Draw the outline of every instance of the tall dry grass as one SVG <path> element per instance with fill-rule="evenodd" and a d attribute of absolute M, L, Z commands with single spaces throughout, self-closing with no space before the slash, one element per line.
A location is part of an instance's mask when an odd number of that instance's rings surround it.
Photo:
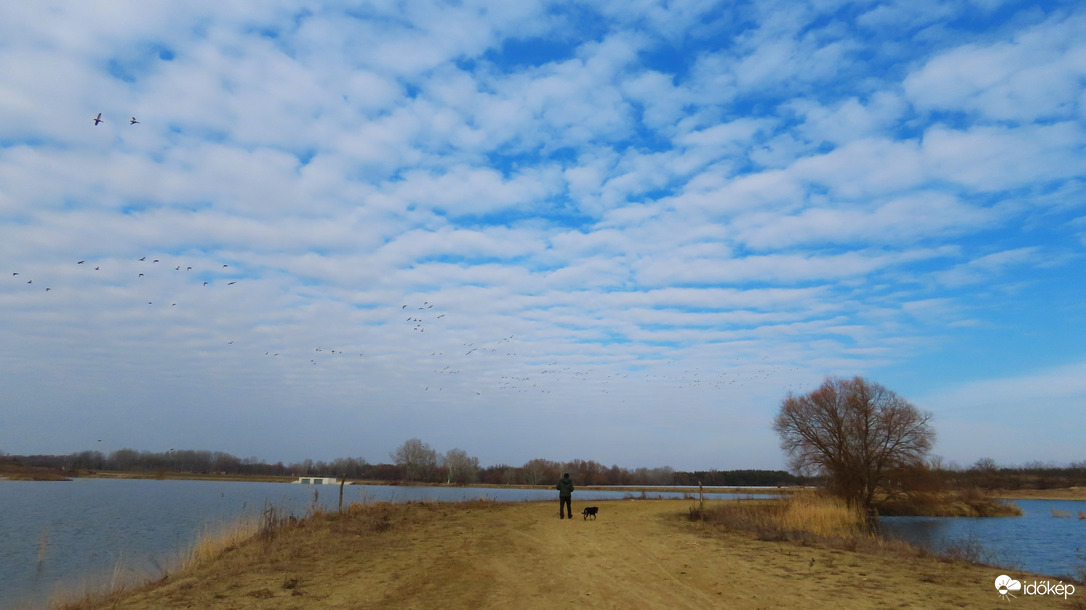
<path fill-rule="evenodd" d="M 712 505 L 707 508 L 702 504 L 689 510 L 691 518 L 730 529 L 754 532 L 758 538 L 765 540 L 843 539 L 852 539 L 869 534 L 869 528 L 862 512 L 855 508 L 849 508 L 841 499 L 815 492 L 799 492 L 779 500 L 735 500 Z"/>
<path fill-rule="evenodd" d="M 850 508 L 838 498 L 811 493 L 792 494 L 779 517 L 780 528 L 785 531 L 806 532 L 822 538 L 839 537 L 845 538 L 868 532 L 867 524 L 862 511 L 855 507 Z"/>

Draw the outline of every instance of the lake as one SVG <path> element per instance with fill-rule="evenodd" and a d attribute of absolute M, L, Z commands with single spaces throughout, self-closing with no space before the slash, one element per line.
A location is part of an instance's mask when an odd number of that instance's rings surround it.
<path fill-rule="evenodd" d="M 1018 517 L 974 518 L 888 517 L 880 518 L 880 528 L 884 536 L 904 540 L 916 546 L 941 553 L 952 546 L 976 548 L 979 552 L 981 561 L 1005 568 L 1020 570 L 1051 576 L 1081 578 L 1080 571 L 1086 570 L 1086 520 L 1077 519 L 1078 511 L 1086 511 L 1086 501 L 1050 500 L 1014 500 L 1025 514 Z M 1053 516 L 1053 509 L 1071 516 L 1059 518 Z"/>
<path fill-rule="evenodd" d="M 73 595 L 112 581 L 133 582 L 161 575 L 184 557 L 200 534 L 217 531 L 245 518 L 258 518 L 267 504 L 273 505 L 279 514 L 303 515 L 316 503 L 326 509 L 335 510 L 339 500 L 339 487 L 257 482 L 115 479 L 77 479 L 63 482 L 0 481 L 0 610 L 43 607 L 56 594 Z M 464 501 L 484 498 L 499 501 L 537 501 L 558 499 L 554 490 L 536 489 L 345 485 L 344 502 Z M 575 502 L 631 497 L 631 492 L 577 489 L 574 495 Z M 706 499 L 727 499 L 752 496 L 732 494 L 721 488 L 706 488 Z M 662 489 L 648 491 L 648 497 L 682 498 L 684 493 Z M 767 489 L 767 498 L 776 490 Z"/>

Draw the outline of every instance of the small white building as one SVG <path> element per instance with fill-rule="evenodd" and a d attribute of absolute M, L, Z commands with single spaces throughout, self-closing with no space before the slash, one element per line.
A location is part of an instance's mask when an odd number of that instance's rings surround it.
<path fill-rule="evenodd" d="M 339 484 L 339 479 L 336 477 L 317 477 L 305 476 L 299 478 L 299 480 L 292 482 L 298 484 L 321 485 L 334 485 Z"/>

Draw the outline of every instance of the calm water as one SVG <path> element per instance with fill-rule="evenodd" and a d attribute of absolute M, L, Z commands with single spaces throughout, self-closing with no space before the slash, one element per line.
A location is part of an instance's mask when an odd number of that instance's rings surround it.
<path fill-rule="evenodd" d="M 981 560 L 1004 568 L 1021 570 L 1051 576 L 1077 577 L 1081 570 L 1086 570 L 1086 520 L 1077 519 L 1078 511 L 1086 511 L 1086 501 L 1015 500 L 1025 514 L 1019 517 L 971 518 L 886 517 L 879 521 L 884 535 L 905 540 L 917 546 L 940 552 L 954 545 L 981 548 Z M 1071 518 L 1056 518 L 1051 514 L 1053 509 L 1070 513 Z"/>
<path fill-rule="evenodd" d="M 311 486 L 277 483 L 84 479 L 64 482 L 0 481 L 0 609 L 42 607 L 56 593 L 75 594 L 119 578 L 126 581 L 147 579 L 161 574 L 184 556 L 200 534 L 229 526 L 241 518 L 258 518 L 267 502 L 281 514 L 303 515 L 316 502 L 326 509 L 337 508 L 339 486 Z M 345 486 L 343 503 L 383 501 L 460 501 L 486 498 L 498 501 L 556 500 L 554 490 L 526 489 L 372 486 Z M 630 492 L 577 490 L 573 497 L 577 502 L 599 499 L 622 499 Z M 714 487 L 705 497 L 713 499 L 729 499 L 737 496 Z M 650 491 L 648 497 L 684 497 L 680 492 Z"/>

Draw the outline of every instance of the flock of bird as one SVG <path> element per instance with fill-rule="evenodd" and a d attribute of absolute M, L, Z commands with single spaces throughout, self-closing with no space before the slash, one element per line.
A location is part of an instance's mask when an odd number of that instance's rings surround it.
<path fill-rule="evenodd" d="M 179 272 L 192 272 L 194 268 L 190 265 L 177 265 L 173 270 Z M 87 263 L 87 259 L 75 261 L 75 265 L 85 265 L 88 270 L 92 268 Z M 103 271 L 102 263 L 93 264 L 93 272 L 99 272 Z M 160 263 L 161 259 L 152 257 L 149 265 L 155 265 Z M 134 275 L 137 279 L 146 277 L 146 272 L 140 271 Z M 21 272 L 13 271 L 10 277 L 17 278 L 22 278 Z M 142 263 L 147 262 L 147 256 L 137 258 L 136 261 Z M 206 286 L 211 285 L 212 280 L 204 280 L 201 285 Z M 233 280 L 226 282 L 227 286 L 236 284 L 238 280 Z M 52 292 L 52 285 L 44 287 L 44 291 L 48 292 Z M 28 285 L 33 285 L 33 277 L 24 282 Z M 222 263 L 220 269 L 225 269 L 230 268 L 228 264 Z M 206 276 L 206 270 L 202 270 L 201 275 Z M 147 304 L 153 304 L 153 300 Z M 172 305 L 177 306 L 175 301 Z"/>
<path fill-rule="evenodd" d="M 100 111 L 93 120 L 94 126 L 98 126 L 101 122 L 102 123 L 106 121 L 102 118 L 102 114 Z M 134 116 L 129 119 L 129 124 L 132 125 L 141 124 Z"/>

